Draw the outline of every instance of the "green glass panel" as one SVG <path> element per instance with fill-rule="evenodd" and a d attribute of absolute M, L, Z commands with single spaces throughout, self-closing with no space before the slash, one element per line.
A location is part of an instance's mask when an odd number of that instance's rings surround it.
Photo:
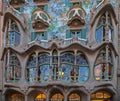
<path fill-rule="evenodd" d="M 71 36 L 70 30 L 67 30 L 66 33 L 66 38 L 70 38 Z"/>
<path fill-rule="evenodd" d="M 84 28 L 83 30 L 82 28 L 81 38 L 86 39 L 86 28 Z"/>

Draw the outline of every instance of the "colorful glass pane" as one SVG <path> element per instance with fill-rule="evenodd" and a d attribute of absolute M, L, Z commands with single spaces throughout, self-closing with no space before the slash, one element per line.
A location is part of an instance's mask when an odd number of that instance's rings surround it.
<path fill-rule="evenodd" d="M 61 62 L 71 63 L 74 64 L 75 60 L 75 56 L 74 55 L 70 53 L 65 53 L 67 54 L 62 55 L 60 59 Z"/>
<path fill-rule="evenodd" d="M 6 74 L 7 78 L 6 76 L 7 80 L 8 81 L 10 81 L 15 80 L 13 81 L 18 80 L 21 78 L 21 68 L 20 63 L 17 57 L 14 53 L 11 53 L 10 55 L 9 62 L 9 66 L 7 67 Z M 7 60 L 7 62 L 8 62 L 8 61 Z"/>

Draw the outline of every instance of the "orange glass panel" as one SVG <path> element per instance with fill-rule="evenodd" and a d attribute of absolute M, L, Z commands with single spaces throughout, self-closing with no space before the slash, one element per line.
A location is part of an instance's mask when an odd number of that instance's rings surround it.
<path fill-rule="evenodd" d="M 40 94 L 35 98 L 38 99 L 46 99 L 46 95 L 44 94 Z"/>
<path fill-rule="evenodd" d="M 63 99 L 64 98 L 62 94 L 58 93 L 54 95 L 53 94 L 52 99 Z"/>

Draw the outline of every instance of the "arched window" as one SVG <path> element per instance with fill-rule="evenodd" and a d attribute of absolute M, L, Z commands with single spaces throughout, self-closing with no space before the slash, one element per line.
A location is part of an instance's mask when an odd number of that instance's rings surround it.
<path fill-rule="evenodd" d="M 24 101 L 24 96 L 21 94 L 14 94 L 11 96 L 11 100 L 9 101 Z"/>
<path fill-rule="evenodd" d="M 40 94 L 36 96 L 35 101 L 46 101 L 46 95 L 42 93 L 40 93 Z"/>
<path fill-rule="evenodd" d="M 11 52 L 12 53 L 8 53 L 6 57 L 6 78 L 7 82 L 12 81 L 16 81 L 20 80 L 21 76 L 21 68 L 20 63 L 16 55 L 17 54 L 15 54 Z"/>
<path fill-rule="evenodd" d="M 48 54 L 44 53 L 45 54 L 39 54 L 38 59 L 39 70 L 40 78 L 41 82 L 48 81 L 50 77 L 50 56 Z"/>
<path fill-rule="evenodd" d="M 8 45 L 16 47 L 17 46 L 20 44 L 20 36 L 21 36 L 17 25 L 16 22 L 10 19 L 9 22 L 8 26 L 9 24 L 6 37 L 6 42 Z"/>
<path fill-rule="evenodd" d="M 100 52 L 96 60 L 95 65 L 94 73 L 95 75 L 95 79 L 99 81 L 100 80 L 111 80 L 112 74 L 112 66 L 113 68 L 112 56 L 111 51 L 108 46 L 105 46 L 107 47 L 100 51 Z"/>
<path fill-rule="evenodd" d="M 74 76 L 75 76 L 74 72 L 75 64 L 75 55 L 74 57 L 73 53 L 65 53 L 60 56 L 60 60 L 61 66 L 60 65 L 61 68 L 59 70 L 59 75 L 62 80 L 66 81 L 70 81 L 70 82 L 74 81 Z"/>
<path fill-rule="evenodd" d="M 79 52 L 78 51 L 76 58 L 76 65 L 77 65 L 75 70 L 76 72 L 76 76 L 78 76 L 78 80 L 79 82 L 83 82 L 87 80 L 89 75 L 89 72 L 88 63 L 86 59 L 85 55 Z"/>
<path fill-rule="evenodd" d="M 27 74 L 26 78 L 29 82 L 33 82 L 37 80 L 39 80 L 40 74 L 38 73 L 38 69 L 36 68 L 37 66 L 36 62 L 37 64 L 36 59 L 36 54 L 34 52 L 29 58 L 27 65 Z"/>
<path fill-rule="evenodd" d="M 112 33 L 113 35 L 113 30 L 112 21 L 109 13 L 107 12 L 103 14 L 100 18 L 97 25 L 96 32 L 96 41 L 99 43 L 101 43 L 107 40 L 110 41 L 112 41 L 113 40 L 112 35 L 113 37 Z"/>
<path fill-rule="evenodd" d="M 68 101 L 82 101 L 80 99 L 80 95 L 77 94 L 77 93 L 73 93 L 68 96 Z"/>
<path fill-rule="evenodd" d="M 64 101 L 64 96 L 60 93 L 56 93 L 53 95 L 52 96 L 50 100 L 51 101 Z"/>
<path fill-rule="evenodd" d="M 27 76 L 26 76 L 28 81 L 30 82 L 39 81 L 44 82 L 49 80 L 50 76 L 50 56 L 47 54 L 46 53 L 38 54 L 38 55 L 37 57 L 35 53 L 33 53 L 29 58 L 27 65 Z"/>
<path fill-rule="evenodd" d="M 5 92 L 5 97 L 4 101 L 26 101 L 23 99 L 25 99 L 24 95 L 19 92 L 15 90 L 10 89 Z"/>
<path fill-rule="evenodd" d="M 110 93 L 103 91 L 98 91 L 100 92 L 93 93 L 91 96 L 91 101 L 112 101 L 112 95 Z"/>

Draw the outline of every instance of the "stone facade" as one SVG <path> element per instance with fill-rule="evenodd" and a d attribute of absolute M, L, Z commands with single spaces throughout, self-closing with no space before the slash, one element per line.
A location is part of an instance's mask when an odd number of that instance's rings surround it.
<path fill-rule="evenodd" d="M 0 55 L 1 59 L 0 64 L 0 101 L 120 101 L 120 60 L 119 53 L 120 53 L 119 24 L 119 5 L 115 1 L 107 0 L 86 0 L 86 3 L 82 0 L 71 0 L 67 2 L 61 0 L 55 1 L 57 0 L 17 0 L 19 1 L 14 0 L 1 2 L 0 4 L 2 4 L 3 8 L 0 12 Z M 58 9 L 57 7 L 47 12 L 46 7 L 50 7 L 52 3 L 59 5 L 59 6 L 64 8 L 64 11 L 62 8 Z M 55 17 L 49 14 L 57 14 L 61 14 Z M 67 17 L 63 19 L 59 17 L 64 17 L 65 12 Z M 68 8 L 64 7 L 68 6 Z M 53 12 L 57 10 L 57 12 Z M 58 17 L 56 20 L 54 19 Z M 63 35 L 65 34 L 63 39 Z"/>

